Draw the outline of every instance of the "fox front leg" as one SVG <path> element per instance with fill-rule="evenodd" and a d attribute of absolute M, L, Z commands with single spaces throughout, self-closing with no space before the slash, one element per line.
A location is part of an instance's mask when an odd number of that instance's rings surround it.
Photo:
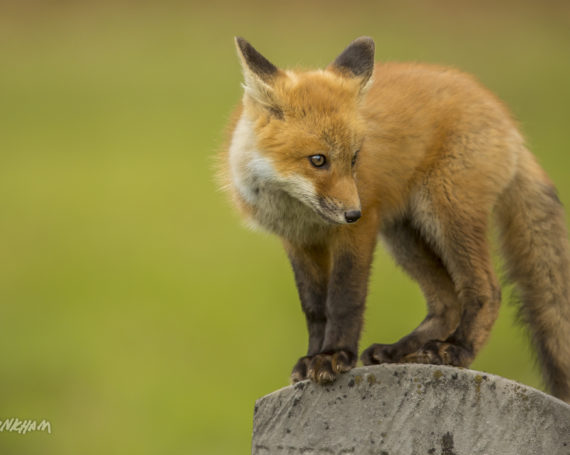
<path fill-rule="evenodd" d="M 309 345 L 307 355 L 299 359 L 292 372 L 291 379 L 294 382 L 308 378 L 319 383 L 326 383 L 334 381 L 337 375 L 353 368 L 356 362 L 371 263 L 376 240 L 374 230 L 366 229 L 366 223 L 361 223 L 359 227 L 353 226 L 347 228 L 324 246 L 319 248 L 287 248 L 292 263 L 303 308 L 306 316 L 309 333 Z"/>
<path fill-rule="evenodd" d="M 308 247 L 304 246 L 296 246 L 285 242 L 284 246 L 288 254 L 293 270 L 300 300 L 306 319 L 308 334 L 308 347 L 307 354 L 299 359 L 293 368 L 290 379 L 292 383 L 307 379 L 310 364 L 313 357 L 320 352 L 324 342 L 326 327 L 326 304 L 330 265 L 330 255 L 327 248 L 323 246 Z"/>
<path fill-rule="evenodd" d="M 358 345 L 362 324 L 366 293 L 369 266 L 363 265 L 358 253 L 354 251 L 343 251 L 334 257 L 333 263 L 327 290 L 326 311 L 326 325 L 323 343 L 320 352 L 311 358 L 308 368 L 308 377 L 316 383 L 326 383 L 334 381 L 337 375 L 349 371 L 357 364 Z"/>

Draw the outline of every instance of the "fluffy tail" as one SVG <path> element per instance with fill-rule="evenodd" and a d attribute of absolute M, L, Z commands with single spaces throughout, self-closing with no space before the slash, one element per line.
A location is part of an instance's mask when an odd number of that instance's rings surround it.
<path fill-rule="evenodd" d="M 503 254 L 506 260 L 507 276 L 517 285 L 522 305 L 520 311 L 521 319 L 528 324 L 542 369 L 546 385 L 552 394 L 564 401 L 570 402 L 570 251 L 563 209 L 553 185 L 529 152 L 525 150 L 521 155 L 517 174 L 502 196 L 496 209 Z"/>

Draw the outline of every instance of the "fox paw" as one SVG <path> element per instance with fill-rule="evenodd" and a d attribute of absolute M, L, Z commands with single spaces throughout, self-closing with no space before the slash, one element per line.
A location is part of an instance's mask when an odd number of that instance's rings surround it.
<path fill-rule="evenodd" d="M 470 364 L 474 357 L 472 351 L 460 345 L 448 342 L 434 340 L 426 343 L 417 351 L 402 357 L 401 362 L 408 363 L 417 363 L 426 364 L 445 365 L 466 367 Z"/>
<path fill-rule="evenodd" d="M 340 350 L 328 353 L 322 353 L 318 354 L 312 358 L 308 370 L 308 377 L 313 381 L 317 383 L 322 384 L 333 382 L 338 374 L 346 372 L 352 369 L 356 363 L 356 355 L 346 350 Z"/>
<path fill-rule="evenodd" d="M 290 377 L 290 384 L 294 384 L 300 381 L 307 379 L 307 374 L 308 370 L 312 357 L 313 356 L 304 356 L 299 359 L 293 368 Z"/>
<path fill-rule="evenodd" d="M 360 358 L 364 365 L 369 365 L 387 363 L 397 363 L 410 351 L 404 351 L 401 345 L 397 343 L 393 344 L 373 344 L 363 351 Z"/>
<path fill-rule="evenodd" d="M 291 383 L 295 383 L 305 379 L 310 379 L 314 382 L 321 384 L 329 383 L 334 381 L 338 374 L 346 372 L 352 369 L 356 363 L 356 355 L 346 350 L 340 350 L 338 351 L 322 353 L 312 356 L 306 356 L 300 358 L 294 367 L 290 377 Z"/>

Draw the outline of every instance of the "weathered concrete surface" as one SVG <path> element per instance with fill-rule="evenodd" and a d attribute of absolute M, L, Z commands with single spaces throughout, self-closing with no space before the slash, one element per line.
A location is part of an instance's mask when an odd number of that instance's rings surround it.
<path fill-rule="evenodd" d="M 570 406 L 537 390 L 497 376 L 470 370 L 439 366 L 409 365 L 382 365 L 355 369 L 343 375 L 331 386 L 320 386 L 306 381 L 284 388 L 259 399 L 255 407 L 252 453 L 256 455 L 276 454 L 291 455 L 338 455 L 342 454 L 389 455 L 484 455 L 570 455 Z"/>

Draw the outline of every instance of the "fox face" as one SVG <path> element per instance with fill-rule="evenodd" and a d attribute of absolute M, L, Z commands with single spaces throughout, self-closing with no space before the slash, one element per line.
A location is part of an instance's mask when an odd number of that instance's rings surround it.
<path fill-rule="evenodd" d="M 284 223 L 305 221 L 307 229 L 356 222 L 362 214 L 357 185 L 358 153 L 363 143 L 364 129 L 357 109 L 372 75 L 373 61 L 373 45 L 364 40 L 356 49 L 347 48 L 326 70 L 306 72 L 283 71 L 278 69 L 242 39 L 237 38 L 236 42 L 245 78 L 242 114 L 233 133 L 229 156 L 232 183 L 245 204 L 250 206 L 253 219 L 259 224 L 282 235 L 286 226 L 276 226 L 280 218 Z"/>

